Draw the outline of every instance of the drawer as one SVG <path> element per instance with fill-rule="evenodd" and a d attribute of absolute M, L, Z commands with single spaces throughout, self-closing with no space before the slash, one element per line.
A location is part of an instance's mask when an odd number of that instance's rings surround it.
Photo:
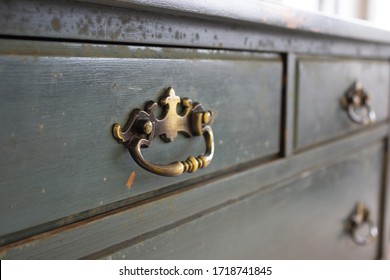
<path fill-rule="evenodd" d="M 278 55 L 206 50 L 135 47 L 64 43 L 3 40 L 0 45 L 0 96 L 2 128 L 0 132 L 0 218 L 1 222 L 0 233 L 2 244 L 151 197 L 186 185 L 186 181 L 255 160 L 278 155 L 280 150 L 282 60 Z M 215 112 L 215 119 L 211 126 L 214 133 L 215 153 L 211 165 L 193 174 L 185 174 L 179 177 L 161 177 L 144 170 L 136 164 L 125 147 L 117 143 L 112 135 L 113 123 L 125 124 L 131 111 L 136 108 L 143 108 L 147 100 L 157 101 L 169 86 L 173 87 L 177 95 L 201 102 L 205 109 Z M 179 137 L 174 142 L 166 144 L 157 138 L 143 156 L 152 162 L 166 163 L 176 160 L 185 160 L 188 156 L 200 154 L 205 150 L 202 137 L 187 138 Z"/>
<path fill-rule="evenodd" d="M 377 143 L 366 147 L 362 150 L 322 168 L 305 172 L 267 192 L 262 192 L 240 201 L 180 225 L 165 232 L 121 250 L 106 257 L 112 259 L 275 259 L 372 259 L 378 257 L 378 240 L 366 245 L 356 245 L 345 228 L 357 202 L 363 202 L 370 212 L 371 222 L 376 225 L 380 223 L 379 201 L 383 184 L 382 180 L 384 169 L 383 159 L 384 147 L 383 143 Z M 360 228 L 357 236 L 365 237 L 367 233 L 365 225 Z"/>
<path fill-rule="evenodd" d="M 388 61 L 342 59 L 303 57 L 298 59 L 297 69 L 298 73 L 295 147 L 299 149 L 303 148 L 344 135 L 367 126 L 355 123 L 349 118 L 347 112 L 340 104 L 341 99 L 355 81 L 359 81 L 362 86 L 370 95 L 369 105 L 376 114 L 376 122 L 380 122 L 388 118 L 389 96 L 389 80 L 390 74 Z M 360 116 L 367 116 L 367 112 L 361 109 Z"/>

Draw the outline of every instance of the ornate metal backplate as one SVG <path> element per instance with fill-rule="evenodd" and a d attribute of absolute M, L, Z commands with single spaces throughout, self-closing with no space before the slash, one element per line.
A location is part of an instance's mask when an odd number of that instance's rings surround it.
<path fill-rule="evenodd" d="M 204 110 L 201 104 L 193 102 L 187 98 L 182 99 L 176 95 L 174 89 L 170 87 L 160 101 L 163 111 L 159 118 L 155 114 L 158 105 L 155 101 L 146 102 L 145 110 L 134 109 L 123 129 L 119 124 L 114 124 L 113 129 L 113 135 L 118 142 L 123 143 L 127 146 L 133 158 L 140 166 L 149 171 L 162 176 L 178 176 L 185 172 L 193 173 L 199 168 L 203 168 L 209 165 L 212 159 L 214 152 L 214 147 L 213 134 L 210 125 L 213 119 L 213 112 Z M 159 136 L 163 141 L 168 142 L 174 141 L 178 133 L 182 133 L 185 137 L 190 137 L 203 135 L 206 143 L 206 149 L 205 154 L 195 157 L 191 156 L 185 161 L 178 161 L 163 165 L 156 165 L 145 160 L 141 153 L 141 148 L 146 148 L 150 146 L 153 139 Z M 181 113 L 177 113 L 177 106 L 181 106 Z"/>

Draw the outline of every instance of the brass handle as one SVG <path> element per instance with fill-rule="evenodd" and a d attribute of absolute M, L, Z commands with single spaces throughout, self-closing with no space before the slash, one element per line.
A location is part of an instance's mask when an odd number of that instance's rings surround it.
<path fill-rule="evenodd" d="M 367 125 L 371 124 L 376 121 L 376 115 L 374 111 L 368 103 L 370 97 L 369 95 L 359 82 L 354 82 L 353 84 L 347 91 L 341 100 L 341 105 L 347 112 L 348 117 L 354 122 L 361 125 Z M 356 111 L 364 109 L 365 114 L 360 114 Z"/>
<path fill-rule="evenodd" d="M 378 229 L 374 222 L 371 219 L 369 210 L 365 207 L 363 203 L 358 202 L 348 221 L 347 228 L 354 242 L 359 245 L 367 245 L 375 241 L 378 235 Z M 365 225 L 369 226 L 368 227 L 368 234 L 362 236 L 358 234 L 358 230 Z"/>
<path fill-rule="evenodd" d="M 210 125 L 215 115 L 210 111 L 204 111 L 202 105 L 198 103 L 193 103 L 190 99 L 186 98 L 181 99 L 175 95 L 173 88 L 168 88 L 160 103 L 164 110 L 162 114 L 158 119 L 155 115 L 155 111 L 158 106 L 156 102 L 150 101 L 146 104 L 144 111 L 137 109 L 133 110 L 125 127 L 122 129 L 120 125 L 116 123 L 113 127 L 113 134 L 115 139 L 119 142 L 125 144 L 134 160 L 143 168 L 158 175 L 167 176 L 177 176 L 187 172 L 192 173 L 209 165 L 214 155 L 214 144 L 213 133 Z M 153 139 L 159 136 L 164 142 L 170 142 L 174 140 L 179 132 L 188 137 L 198 136 L 203 135 L 206 145 L 206 150 L 204 154 L 197 157 L 190 156 L 184 161 L 177 161 L 163 165 L 158 165 L 147 161 L 142 155 L 141 149 L 150 146 Z M 182 107 L 182 113 L 178 114 L 176 109 L 179 103 Z"/>

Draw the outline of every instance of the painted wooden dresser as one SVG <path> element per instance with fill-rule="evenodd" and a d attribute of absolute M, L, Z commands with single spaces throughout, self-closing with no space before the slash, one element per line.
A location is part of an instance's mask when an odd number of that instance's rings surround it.
<path fill-rule="evenodd" d="M 390 258 L 389 156 L 390 33 L 366 25 L 308 13 L 261 1 L 180 1 L 166 0 L 12 1 L 0 0 L 0 258 L 5 259 L 362 259 Z"/>

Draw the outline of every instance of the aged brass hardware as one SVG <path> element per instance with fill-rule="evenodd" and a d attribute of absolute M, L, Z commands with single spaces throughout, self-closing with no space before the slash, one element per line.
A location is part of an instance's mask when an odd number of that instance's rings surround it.
<path fill-rule="evenodd" d="M 376 119 L 376 115 L 374 111 L 368 103 L 370 96 L 362 86 L 360 82 L 355 81 L 351 87 L 346 91 L 345 95 L 341 98 L 340 102 L 342 107 L 346 110 L 349 117 L 352 121 L 358 124 L 364 125 L 368 125 L 373 123 Z M 366 111 L 363 113 L 362 115 L 362 111 Z"/>
<path fill-rule="evenodd" d="M 372 243 L 377 238 L 378 234 L 378 228 L 371 219 L 369 210 L 365 207 L 363 203 L 359 202 L 356 205 L 354 210 L 350 216 L 347 224 L 347 228 L 354 242 L 359 245 L 366 245 Z M 368 227 L 368 235 L 364 236 L 359 235 L 358 230 L 365 225 L 369 226 Z"/>
<path fill-rule="evenodd" d="M 156 102 L 152 101 L 147 102 L 144 111 L 137 109 L 133 110 L 123 130 L 117 122 L 113 127 L 113 134 L 115 139 L 120 143 L 124 143 L 127 147 L 134 160 L 143 168 L 158 175 L 167 176 L 177 176 L 186 172 L 193 173 L 198 169 L 207 167 L 210 163 L 214 154 L 214 146 L 213 133 L 210 124 L 213 120 L 214 116 L 211 111 L 204 111 L 201 104 L 193 102 L 187 98 L 180 99 L 175 93 L 174 89 L 170 87 L 160 101 L 160 104 L 164 110 L 162 114 L 158 119 L 155 115 L 155 111 L 158 106 Z M 174 140 L 179 132 L 188 137 L 199 136 L 203 135 L 206 145 L 206 153 L 197 157 L 190 156 L 184 161 L 178 161 L 163 165 L 159 165 L 151 163 L 144 159 L 140 149 L 149 147 L 153 139 L 159 136 L 165 142 L 170 142 Z M 176 109 L 179 103 L 182 108 L 182 113 L 178 114 Z"/>

